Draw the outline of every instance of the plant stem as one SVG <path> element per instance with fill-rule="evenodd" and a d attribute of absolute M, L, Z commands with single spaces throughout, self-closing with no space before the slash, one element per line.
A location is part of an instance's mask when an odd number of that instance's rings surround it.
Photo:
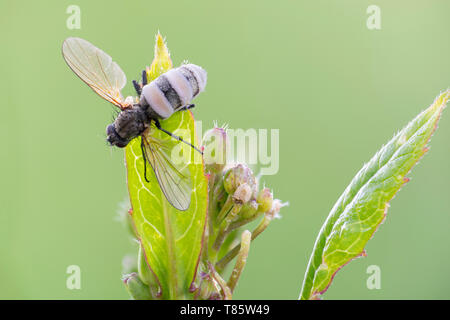
<path fill-rule="evenodd" d="M 234 203 L 226 216 L 220 225 L 218 233 L 216 238 L 211 248 L 210 259 L 214 264 L 217 260 L 217 256 L 223 243 L 225 239 L 231 231 L 229 227 L 231 223 L 235 218 L 242 208 L 242 204 Z"/>
<path fill-rule="evenodd" d="M 224 269 L 229 262 L 234 259 L 239 252 L 240 250 L 241 244 L 238 244 L 221 259 L 216 265 L 216 269 L 220 272 Z M 272 219 L 265 216 L 261 221 L 259 224 L 252 233 L 251 239 L 252 241 L 267 228 Z"/>
<path fill-rule="evenodd" d="M 219 225 L 220 225 L 224 218 L 226 217 L 230 210 L 234 202 L 233 203 L 232 195 L 228 195 L 227 199 L 225 203 L 218 214 L 216 220 L 216 224 Z"/>
<path fill-rule="evenodd" d="M 230 278 L 228 282 L 228 286 L 232 294 L 234 290 L 242 272 L 245 266 L 249 251 L 250 247 L 252 233 L 246 229 L 241 236 L 241 244 L 239 252 L 237 259 L 236 264 L 231 274 Z"/>
<path fill-rule="evenodd" d="M 231 300 L 232 298 L 232 293 L 230 289 L 225 281 L 217 272 L 214 268 L 214 266 L 210 263 L 208 263 L 211 275 L 217 282 L 221 288 L 223 293 L 224 299 L 225 300 Z"/>

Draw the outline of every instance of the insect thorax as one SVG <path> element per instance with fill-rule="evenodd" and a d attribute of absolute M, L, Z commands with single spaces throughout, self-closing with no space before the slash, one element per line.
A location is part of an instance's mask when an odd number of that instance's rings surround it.
<path fill-rule="evenodd" d="M 110 124 L 107 128 L 107 141 L 112 145 L 120 147 L 124 147 L 133 139 L 141 134 L 147 127 L 151 120 L 148 116 L 146 112 L 146 108 L 142 108 L 138 103 L 132 107 L 124 110 L 120 112 L 113 124 Z"/>

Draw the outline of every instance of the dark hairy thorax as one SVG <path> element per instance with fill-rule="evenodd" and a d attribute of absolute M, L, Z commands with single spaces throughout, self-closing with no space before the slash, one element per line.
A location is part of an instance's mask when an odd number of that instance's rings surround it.
<path fill-rule="evenodd" d="M 107 141 L 112 145 L 122 148 L 126 146 L 130 141 L 141 134 L 149 125 L 154 116 L 148 114 L 146 108 L 144 108 L 140 104 L 136 104 L 129 108 L 121 111 L 114 122 L 108 126 L 106 131 L 107 135 Z"/>

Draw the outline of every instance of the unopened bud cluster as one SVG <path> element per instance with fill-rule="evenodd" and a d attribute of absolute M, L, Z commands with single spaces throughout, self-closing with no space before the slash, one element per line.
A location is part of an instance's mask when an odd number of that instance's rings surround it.
<path fill-rule="evenodd" d="M 244 244 L 240 243 L 244 231 L 251 235 L 246 246 L 262 232 L 274 218 L 279 217 L 279 211 L 285 204 L 274 198 L 269 188 L 260 188 L 254 174 L 248 166 L 242 163 L 231 165 L 225 163 L 226 155 L 227 137 L 225 129 L 216 127 L 206 133 L 203 141 L 210 141 L 213 136 L 216 142 L 212 145 L 217 149 L 212 151 L 205 147 L 205 167 L 209 182 L 209 193 L 208 222 L 206 233 L 206 243 L 204 247 L 200 266 L 203 277 L 199 277 L 197 285 L 198 286 L 196 298 L 201 299 L 227 299 L 234 289 L 237 279 L 230 279 L 227 283 L 223 279 L 223 272 L 230 262 L 242 252 Z M 243 230 L 246 225 L 257 219 L 261 220 L 252 233 Z M 232 273 L 239 275 L 245 264 L 245 259 L 243 264 L 237 261 Z M 212 153 L 215 157 L 208 158 Z M 220 159 L 220 163 L 213 160 Z"/>

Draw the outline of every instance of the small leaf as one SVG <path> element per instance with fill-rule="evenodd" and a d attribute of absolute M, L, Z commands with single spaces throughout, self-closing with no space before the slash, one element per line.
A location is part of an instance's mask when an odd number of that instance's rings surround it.
<path fill-rule="evenodd" d="M 162 192 L 151 167 L 147 163 L 147 176 L 150 182 L 146 182 L 144 176 L 144 161 L 141 150 L 141 137 L 130 142 L 125 151 L 128 186 L 132 209 L 132 216 L 138 237 L 144 249 L 145 256 L 151 270 L 160 286 L 160 299 L 174 299 L 186 297 L 191 283 L 194 279 L 202 245 L 202 239 L 206 217 L 207 199 L 207 180 L 204 174 L 201 156 L 198 152 L 191 151 L 191 161 L 189 165 L 192 181 L 192 188 L 191 201 L 188 211 L 179 211 L 170 204 Z M 175 112 L 169 119 L 161 121 L 161 126 L 167 130 L 180 135 L 198 145 L 192 113 L 188 111 Z M 170 69 L 172 65 L 168 51 L 159 33 L 156 40 L 155 57 L 148 74 L 151 80 Z M 168 144 L 186 146 L 151 126 L 149 134 L 154 138 L 160 140 L 163 145 Z M 182 133 L 187 133 L 188 137 Z"/>
<path fill-rule="evenodd" d="M 159 32 L 157 33 L 155 42 L 154 57 L 155 57 L 150 67 L 146 69 L 148 81 L 152 81 L 160 75 L 166 72 L 171 69 L 172 69 L 173 65 L 170 55 L 169 51 L 163 38 Z"/>
<path fill-rule="evenodd" d="M 387 143 L 357 174 L 334 206 L 319 233 L 306 272 L 300 299 L 316 299 L 327 290 L 337 271 L 354 258 L 365 255 L 364 247 L 385 218 L 389 202 L 408 179 L 405 177 L 427 150 L 426 146 L 436 128 L 441 114 L 450 96 L 450 89 L 438 97 L 430 107 L 421 113 Z"/>

